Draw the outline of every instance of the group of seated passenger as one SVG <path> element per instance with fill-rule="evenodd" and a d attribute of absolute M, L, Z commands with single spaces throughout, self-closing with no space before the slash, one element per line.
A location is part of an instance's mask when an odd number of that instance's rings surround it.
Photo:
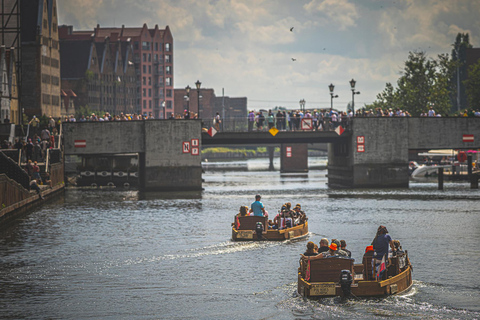
<path fill-rule="evenodd" d="M 280 230 L 292 227 L 303 224 L 308 220 L 304 211 L 302 211 L 300 203 L 295 206 L 292 210 L 292 206 L 290 202 L 286 202 L 281 208 L 276 216 L 275 216 L 273 221 L 269 221 L 269 229 L 276 229 Z"/>
<path fill-rule="evenodd" d="M 292 206 L 290 202 L 286 202 L 281 208 L 276 215 L 273 220 L 268 220 L 268 228 L 282 230 L 282 229 L 294 227 L 294 226 L 304 224 L 308 219 L 304 211 L 302 211 L 300 203 L 295 206 L 292 210 Z M 247 216 L 254 216 L 260 214 L 255 214 L 255 210 L 253 207 L 257 204 L 254 202 L 251 209 L 247 206 L 241 206 L 237 215 L 242 217 Z M 263 216 L 268 217 L 268 213 L 260 202 L 260 196 L 256 195 L 256 202 L 261 204 L 258 205 L 259 209 Z"/>
<path fill-rule="evenodd" d="M 351 252 L 346 249 L 346 241 L 342 240 L 332 239 L 330 243 L 327 238 L 322 238 L 318 246 L 311 241 L 307 243 L 307 249 L 305 253 L 300 256 L 305 259 L 310 260 L 314 260 L 322 258 L 333 257 L 340 257 L 351 258 Z"/>

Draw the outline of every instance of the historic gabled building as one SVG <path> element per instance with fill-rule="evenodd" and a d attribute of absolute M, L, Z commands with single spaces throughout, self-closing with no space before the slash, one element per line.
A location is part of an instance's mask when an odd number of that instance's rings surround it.
<path fill-rule="evenodd" d="M 110 88 L 110 84 L 90 97 L 95 100 L 95 105 L 106 106 L 100 110 L 105 111 L 112 107 L 123 112 L 148 114 L 152 113 L 155 118 L 162 118 L 164 112 L 169 113 L 173 111 L 174 100 L 173 89 L 173 38 L 168 25 L 164 30 L 160 30 L 156 24 L 155 29 L 149 29 L 145 23 L 142 28 L 103 28 L 98 25 L 93 31 L 73 31 L 72 26 L 61 26 L 60 31 L 60 37 L 62 45 L 62 57 L 69 59 L 63 51 L 63 45 L 75 41 L 86 41 L 87 38 L 92 37 L 95 44 L 91 59 L 94 59 L 88 69 L 96 86 L 102 83 L 110 83 L 114 81 L 114 89 Z M 79 90 L 74 90 L 78 96 L 77 105 L 83 105 Z M 93 62 L 98 63 L 99 71 L 94 70 Z M 68 76 L 62 70 L 62 82 Z M 72 68 L 66 61 L 61 67 Z M 134 79 L 135 89 L 130 85 Z M 89 106 L 94 102 L 90 101 Z"/>
<path fill-rule="evenodd" d="M 133 60 L 133 48 L 130 40 L 121 42 L 114 34 L 112 38 L 107 36 L 101 41 L 95 38 L 91 32 L 74 32 L 71 26 L 60 26 L 62 65 L 62 89 L 66 94 L 70 89 L 76 94 L 75 101 L 76 107 L 88 107 L 92 110 L 103 111 L 113 114 L 128 113 L 135 113 L 139 110 L 135 108 L 137 92 L 137 85 Z"/>
<path fill-rule="evenodd" d="M 21 25 L 21 70 L 22 86 L 21 95 L 22 107 L 29 117 L 42 115 L 60 117 L 60 59 L 58 35 L 58 21 L 56 0 L 30 0 L 28 1 L 20 1 Z"/>

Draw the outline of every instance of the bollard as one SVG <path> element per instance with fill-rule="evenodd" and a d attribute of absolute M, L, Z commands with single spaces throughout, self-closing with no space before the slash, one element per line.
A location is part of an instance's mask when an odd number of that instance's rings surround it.
<path fill-rule="evenodd" d="M 476 174 L 472 174 L 470 177 L 471 190 L 472 189 L 478 189 L 478 184 L 479 186 L 478 182 L 479 176 L 476 172 Z"/>
<path fill-rule="evenodd" d="M 443 190 L 444 178 L 444 168 L 442 167 L 440 168 L 438 168 L 438 190 Z"/>

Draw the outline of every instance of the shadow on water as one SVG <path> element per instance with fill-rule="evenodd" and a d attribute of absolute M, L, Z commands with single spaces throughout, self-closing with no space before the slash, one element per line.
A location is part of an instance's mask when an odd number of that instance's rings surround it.
<path fill-rule="evenodd" d="M 169 200 L 173 199 L 177 200 L 182 199 L 186 200 L 191 199 L 201 199 L 202 197 L 202 191 L 178 191 L 174 192 L 138 192 L 138 200 Z"/>

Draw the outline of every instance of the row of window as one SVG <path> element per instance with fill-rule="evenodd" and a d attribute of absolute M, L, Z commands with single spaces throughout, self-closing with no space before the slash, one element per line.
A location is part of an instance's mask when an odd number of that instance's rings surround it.
<path fill-rule="evenodd" d="M 42 94 L 42 103 L 44 104 L 58 106 L 60 105 L 60 97 L 57 95 Z"/>
<path fill-rule="evenodd" d="M 50 66 L 55 68 L 59 68 L 59 60 L 54 58 L 51 58 L 47 56 L 42 56 L 41 59 L 42 64 L 46 66 Z"/>
<path fill-rule="evenodd" d="M 170 43 L 165 43 L 165 50 L 162 50 L 163 43 L 156 42 L 142 41 L 142 50 L 163 51 L 170 52 L 172 47 Z M 136 41 L 134 43 L 134 49 L 137 50 L 139 49 L 139 43 L 140 42 Z"/>
<path fill-rule="evenodd" d="M 50 74 L 42 74 L 42 83 L 46 84 L 50 84 L 58 86 L 59 84 L 59 77 L 48 75 Z"/>

